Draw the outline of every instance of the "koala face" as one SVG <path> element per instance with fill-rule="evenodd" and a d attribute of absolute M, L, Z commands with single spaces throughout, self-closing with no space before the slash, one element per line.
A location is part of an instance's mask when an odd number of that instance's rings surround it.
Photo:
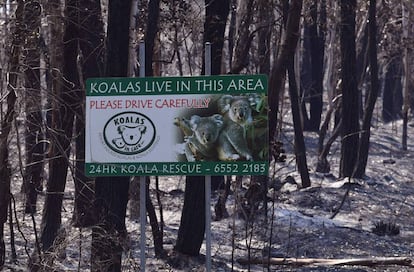
<path fill-rule="evenodd" d="M 134 145 L 138 144 L 146 130 L 146 127 L 143 125 L 134 126 L 134 127 L 122 125 L 118 127 L 118 131 L 121 135 L 124 142 L 128 145 Z"/>
<path fill-rule="evenodd" d="M 250 105 L 247 99 L 241 98 L 232 101 L 230 105 L 229 112 L 229 116 L 231 120 L 239 124 L 243 124 L 250 123 L 252 120 L 252 115 Z"/>
<path fill-rule="evenodd" d="M 245 96 L 241 96 L 223 95 L 218 101 L 218 107 L 221 113 L 228 119 L 238 124 L 243 126 L 247 124 L 252 122 L 252 115 L 251 104 L 249 100 L 249 97 Z"/>
<path fill-rule="evenodd" d="M 191 127 L 198 141 L 203 145 L 210 145 L 214 143 L 217 139 L 220 131 L 223 125 L 223 119 L 221 115 L 217 114 L 209 117 L 201 117 L 196 115 L 192 116 L 190 121 Z"/>

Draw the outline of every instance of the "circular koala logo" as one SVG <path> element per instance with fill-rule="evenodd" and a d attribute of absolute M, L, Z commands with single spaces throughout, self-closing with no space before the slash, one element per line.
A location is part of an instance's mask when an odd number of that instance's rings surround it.
<path fill-rule="evenodd" d="M 143 152 L 149 148 L 154 142 L 156 135 L 155 127 L 152 121 L 146 116 L 140 113 L 134 112 L 124 112 L 115 115 L 108 120 L 104 128 L 103 134 L 106 145 L 112 150 L 120 154 L 129 155 L 135 155 Z"/>

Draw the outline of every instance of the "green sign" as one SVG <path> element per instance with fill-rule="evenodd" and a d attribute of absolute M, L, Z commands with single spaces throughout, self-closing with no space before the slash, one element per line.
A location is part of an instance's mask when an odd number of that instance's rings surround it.
<path fill-rule="evenodd" d="M 227 75 L 221 76 L 131 78 L 93 78 L 87 80 L 86 109 L 86 174 L 90 176 L 137 176 L 160 175 L 267 175 L 268 169 L 267 77 L 263 75 Z"/>

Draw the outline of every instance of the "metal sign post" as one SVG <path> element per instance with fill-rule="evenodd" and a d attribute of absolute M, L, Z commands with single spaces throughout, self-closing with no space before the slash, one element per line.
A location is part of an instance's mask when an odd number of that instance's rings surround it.
<path fill-rule="evenodd" d="M 211 175 L 207 175 L 205 178 L 205 217 L 206 215 L 205 221 L 206 251 L 206 271 L 209 272 L 211 271 Z M 205 75 L 211 75 L 211 43 L 207 42 L 205 45 Z"/>
<path fill-rule="evenodd" d="M 141 270 L 139 271 L 145 272 L 146 260 L 146 222 L 146 176 L 140 176 L 140 236 L 140 260 Z M 145 43 L 140 41 L 139 48 L 140 73 L 140 77 L 145 77 Z"/>

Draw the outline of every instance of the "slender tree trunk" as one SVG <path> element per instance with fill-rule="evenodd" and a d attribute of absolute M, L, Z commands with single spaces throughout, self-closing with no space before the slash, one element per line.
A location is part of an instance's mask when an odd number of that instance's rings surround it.
<path fill-rule="evenodd" d="M 148 4 L 148 20 L 146 33 L 145 38 L 145 66 L 146 64 L 145 70 L 146 76 L 153 76 L 153 59 L 154 53 L 155 41 L 158 31 L 158 21 L 160 9 L 160 0 L 150 0 Z"/>
<path fill-rule="evenodd" d="M 300 100 L 301 104 L 303 125 L 305 130 L 309 130 L 310 125 L 310 121 L 307 106 L 309 104 L 311 96 L 312 80 L 312 71 L 313 67 L 311 65 L 311 26 L 309 20 L 303 19 L 302 42 L 301 41 L 302 48 L 300 56 L 301 60 L 300 71 Z"/>
<path fill-rule="evenodd" d="M 310 117 L 308 129 L 312 131 L 319 131 L 319 127 L 321 122 L 321 118 L 323 105 L 323 76 L 324 52 L 326 20 L 326 1 L 322 1 L 314 0 L 311 7 L 311 16 L 313 19 L 313 23 L 311 26 L 311 63 L 312 67 L 311 71 L 312 75 L 312 82 L 310 102 Z M 319 11 L 318 8 L 318 2 L 321 2 L 319 6 Z"/>
<path fill-rule="evenodd" d="M 235 37 L 237 28 L 236 27 L 237 7 L 237 0 L 230 0 L 230 11 L 229 9 L 230 15 L 229 26 L 228 41 L 228 45 L 229 65 L 229 69 L 232 70 L 233 58 L 235 57 L 233 56 Z"/>
<path fill-rule="evenodd" d="M 360 179 L 365 173 L 368 157 L 370 142 L 370 130 L 373 112 L 378 95 L 379 84 L 378 73 L 377 50 L 377 42 L 376 35 L 377 31 L 376 20 L 376 0 L 370 0 L 369 9 L 369 21 L 368 25 L 369 31 L 369 38 L 368 47 L 370 71 L 370 88 L 365 105 L 364 115 L 362 122 L 362 131 L 359 144 L 358 155 L 358 163 L 357 163 L 354 176 Z"/>
<path fill-rule="evenodd" d="M 125 221 L 128 198 L 129 181 L 130 177 L 97 177 L 95 184 L 95 211 L 98 217 L 99 223 L 92 228 L 91 271 L 121 271 L 122 246 L 126 235 L 126 228 Z M 109 1 L 108 14 L 107 44 L 105 76 L 124 77 L 128 75 L 128 62 L 129 32 L 131 8 L 131 0 L 126 1 L 120 0 Z"/>
<path fill-rule="evenodd" d="M 247 66 L 249 61 L 248 54 L 251 44 L 253 37 L 254 37 L 252 33 L 250 33 L 249 28 L 251 25 L 253 17 L 254 4 L 255 0 L 245 0 L 247 1 L 242 1 L 238 7 L 238 11 L 237 13 L 240 18 L 237 27 L 237 38 L 235 50 L 234 49 L 233 64 L 232 62 L 230 73 L 237 74 L 241 72 L 241 70 Z"/>
<path fill-rule="evenodd" d="M 149 177 L 147 177 L 146 184 L 146 207 L 148 215 L 150 222 L 152 233 L 154 241 L 154 248 L 155 256 L 160 257 L 161 257 L 165 256 L 165 252 L 163 246 L 163 234 L 162 229 L 158 221 L 154 206 L 152 202 L 150 193 L 149 189 L 150 181 Z"/>
<path fill-rule="evenodd" d="M 226 27 L 227 18 L 229 13 L 230 5 L 230 0 L 205 0 L 206 16 L 205 18 L 204 29 L 203 43 L 210 42 L 211 44 L 211 57 L 212 55 L 211 74 L 213 75 L 217 75 L 221 74 L 222 51 L 224 43 L 224 35 Z M 203 64 L 202 69 L 202 74 L 205 74 L 205 68 Z M 203 62 L 204 64 L 204 49 L 203 51 Z"/>
<path fill-rule="evenodd" d="M 303 66 L 301 75 L 302 83 L 301 90 L 305 99 L 302 103 L 304 122 L 304 130 L 309 131 L 319 131 L 319 127 L 321 122 L 321 118 L 323 105 L 322 95 L 323 91 L 323 79 L 324 49 L 326 26 L 326 1 L 320 1 L 314 0 L 310 3 L 309 10 L 309 19 L 305 20 L 303 49 L 304 47 L 303 62 Z M 309 102 L 310 106 L 309 111 L 309 117 L 306 111 L 305 102 Z"/>
<path fill-rule="evenodd" d="M 15 108 L 16 98 L 15 90 L 17 87 L 17 76 L 20 68 L 19 59 L 24 36 L 22 26 L 24 2 L 22 1 L 18 1 L 18 5 L 16 11 L 16 20 L 17 22 L 11 49 L 9 81 L 7 87 L 8 93 L 6 98 L 7 108 L 1 120 L 0 149 L 0 269 L 2 269 L 5 261 L 6 251 L 5 253 L 4 234 L 4 225 L 7 221 L 8 210 L 10 199 L 10 190 L 11 174 L 9 164 L 8 139 L 15 116 Z"/>
<path fill-rule="evenodd" d="M 79 53 L 77 67 L 81 89 L 79 93 L 79 98 L 82 103 L 76 109 L 75 129 L 76 131 L 76 151 L 75 174 L 74 180 L 75 188 L 75 197 L 73 218 L 72 219 L 75 226 L 82 227 L 87 227 L 96 223 L 96 215 L 93 211 L 94 191 L 94 181 L 84 175 L 85 150 L 85 114 L 83 108 L 85 97 L 84 83 L 87 78 L 98 77 L 104 75 L 103 52 L 103 40 L 104 32 L 101 11 L 100 0 L 93 0 L 91 1 L 78 1 L 79 9 L 79 17 L 83 19 L 79 23 L 78 36 L 79 34 L 78 45 Z"/>
<path fill-rule="evenodd" d="M 402 85 L 401 81 L 402 75 L 402 60 L 401 55 L 396 55 L 391 58 L 387 64 L 385 68 L 385 76 L 383 80 L 383 91 L 382 118 L 384 122 L 390 122 L 399 118 L 401 118 L 402 100 Z"/>
<path fill-rule="evenodd" d="M 407 42 L 404 46 L 403 67 L 404 65 L 403 88 L 403 98 L 404 96 L 403 105 L 403 109 L 402 113 L 403 121 L 402 146 L 402 150 L 407 150 L 408 126 L 408 113 L 410 105 L 410 93 L 412 93 L 409 88 L 410 88 L 412 75 L 410 74 L 411 70 L 412 63 L 412 59 L 411 55 L 413 51 Z M 411 36 L 412 38 L 412 34 L 410 30 L 411 26 L 410 21 L 410 16 L 411 12 L 409 8 L 408 4 L 403 1 L 402 4 L 403 29 L 403 40 L 408 41 Z"/>
<path fill-rule="evenodd" d="M 205 228 L 205 195 L 204 176 L 187 176 L 185 186 L 184 202 L 180 224 L 175 249 L 178 252 L 192 256 L 198 256 L 204 236 Z"/>
<path fill-rule="evenodd" d="M 326 76 L 324 82 L 325 88 L 327 91 L 328 101 L 330 108 L 332 105 L 332 101 L 336 93 L 336 69 L 335 69 L 337 61 L 336 57 L 336 47 L 335 45 L 337 37 L 337 24 L 335 19 L 338 13 L 337 2 L 332 0 L 331 5 L 332 6 L 326 7 L 334 14 L 330 14 L 333 16 L 327 16 L 327 26 L 330 26 L 327 30 L 327 37 L 329 37 L 326 53 L 327 59 L 325 68 L 324 68 Z"/>
<path fill-rule="evenodd" d="M 259 74 L 270 74 L 270 46 L 271 28 L 270 26 L 273 19 L 273 13 L 271 8 L 271 1 L 267 0 L 260 0 L 258 4 L 259 16 L 261 19 L 260 25 L 264 26 L 259 30 L 258 38 L 259 70 Z"/>
<path fill-rule="evenodd" d="M 291 57 L 295 55 L 296 47 L 299 37 L 299 25 L 301 14 L 302 4 L 302 0 L 293 0 L 290 5 L 286 24 L 286 33 L 282 42 L 280 51 L 276 60 L 273 64 L 269 80 L 269 105 L 270 109 L 269 118 L 269 139 L 272 143 L 275 138 L 277 125 L 279 105 L 279 97 L 284 87 L 283 85 L 290 56 Z"/>
<path fill-rule="evenodd" d="M 42 191 L 42 178 L 41 176 L 43 168 L 43 136 L 41 108 L 40 79 L 40 53 L 38 49 L 39 39 L 41 7 L 38 1 L 28 1 L 25 5 L 24 18 L 24 22 L 27 27 L 26 31 L 24 49 L 25 71 L 24 69 L 26 96 L 25 102 L 26 122 L 25 140 L 26 152 L 26 163 L 24 179 L 24 187 L 26 195 L 25 212 L 33 214 L 36 210 L 36 206 L 38 191 Z"/>
<path fill-rule="evenodd" d="M 358 150 L 357 148 L 359 140 L 359 96 L 356 77 L 356 59 L 355 36 L 355 24 L 356 0 L 341 0 L 340 4 L 341 12 L 341 34 L 340 36 L 341 50 L 342 97 L 342 126 L 341 169 L 340 173 L 342 177 L 351 177 L 357 161 Z"/>
<path fill-rule="evenodd" d="M 184 202 L 179 230 L 175 247 L 177 251 L 188 255 L 195 256 L 199 255 L 199 250 L 204 239 L 205 225 L 205 176 L 186 176 L 186 184 Z M 221 73 L 222 52 L 224 41 L 224 34 L 226 25 L 227 17 L 229 13 L 230 4 L 229 0 L 222 1 L 216 0 L 205 0 L 206 16 L 204 26 L 204 35 L 203 42 L 211 42 L 211 69 L 212 75 L 217 75 Z M 212 186 L 218 188 L 218 185 L 223 182 L 224 176 L 212 176 Z M 203 52 L 203 60 L 202 73 L 205 74 L 204 49 Z"/>
<path fill-rule="evenodd" d="M 49 163 L 49 179 L 47 183 L 47 191 L 42 220 L 41 239 L 43 250 L 47 251 L 51 248 L 58 233 L 61 223 L 61 212 L 64 192 L 66 183 L 69 160 L 71 149 L 70 145 L 72 140 L 74 119 L 76 108 L 83 104 L 79 96 L 79 82 L 77 74 L 77 65 L 76 61 L 78 53 L 78 46 L 77 42 L 78 34 L 77 15 L 76 0 L 67 0 L 65 12 L 66 19 L 63 40 L 63 73 L 59 75 L 57 84 L 54 90 L 55 97 L 54 106 L 52 117 L 52 145 L 50 154 L 53 159 Z"/>
<path fill-rule="evenodd" d="M 294 56 L 291 56 L 288 65 L 289 87 L 289 92 L 291 103 L 292 114 L 293 120 L 295 138 L 294 145 L 296 161 L 302 181 L 302 187 L 305 188 L 311 186 L 307 164 L 306 155 L 306 148 L 304 140 L 300 114 L 300 105 L 297 85 L 296 81 L 296 77 L 294 67 Z"/>
<path fill-rule="evenodd" d="M 158 27 L 160 11 L 160 0 L 151 0 L 149 3 L 148 18 L 147 29 L 145 39 L 145 76 L 159 75 L 159 71 L 154 72 L 153 66 L 152 64 L 154 55 L 157 50 L 155 50 L 156 38 L 158 34 Z M 154 247 L 155 255 L 158 257 L 164 256 L 165 254 L 163 247 L 163 236 L 162 229 L 159 224 L 158 221 L 154 206 L 151 199 L 150 194 L 149 187 L 150 181 L 149 176 L 146 181 L 146 207 L 150 222 L 154 243 Z M 175 47 L 177 51 L 179 62 L 181 61 L 180 56 L 178 50 L 178 45 L 179 44 L 175 43 Z M 176 36 L 178 29 L 174 29 Z M 175 42 L 179 41 L 178 40 L 177 35 L 176 38 Z M 180 67 L 182 66 L 180 62 Z"/>

